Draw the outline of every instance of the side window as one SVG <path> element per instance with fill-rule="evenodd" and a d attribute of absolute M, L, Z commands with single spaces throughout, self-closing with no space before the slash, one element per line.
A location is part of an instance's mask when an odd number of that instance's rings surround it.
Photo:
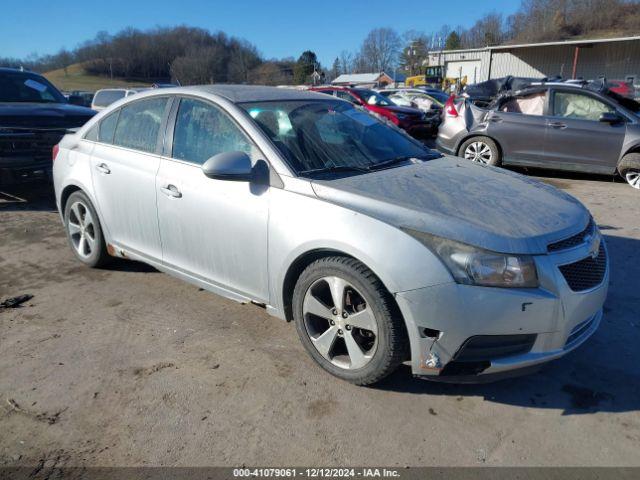
<path fill-rule="evenodd" d="M 158 134 L 167 102 L 167 98 L 162 97 L 158 98 L 152 98 L 131 103 L 121 108 L 113 142 L 116 145 L 146 152 L 154 152 L 156 149 Z"/>
<path fill-rule="evenodd" d="M 98 135 L 99 123 L 97 123 L 85 134 L 84 139 L 91 141 L 98 141 Z"/>
<path fill-rule="evenodd" d="M 337 90 L 337 97 L 348 101 L 352 103 L 357 103 L 355 97 L 350 94 L 349 92 L 341 90 Z"/>
<path fill-rule="evenodd" d="M 318 90 L 319 93 L 327 94 L 328 95 L 333 96 L 335 92 L 334 90 L 326 89 L 322 90 Z"/>
<path fill-rule="evenodd" d="M 537 93 L 521 96 L 508 98 L 501 106 L 500 111 L 512 113 L 518 113 L 528 115 L 533 115 L 540 116 L 544 114 L 544 108 L 546 96 L 546 92 L 537 92 Z"/>
<path fill-rule="evenodd" d="M 578 93 L 560 92 L 555 93 L 553 112 L 554 116 L 586 120 L 598 121 L 603 112 L 614 112 L 614 109 L 608 105 L 590 96 Z"/>
<path fill-rule="evenodd" d="M 229 116 L 220 109 L 208 103 L 192 99 L 182 99 L 178 109 L 174 131 L 172 157 L 201 165 L 207 160 L 218 153 L 233 151 L 243 151 L 254 159 L 258 157 L 258 150 Z"/>
<path fill-rule="evenodd" d="M 117 110 L 104 118 L 99 122 L 98 131 L 98 136 L 97 141 L 108 144 L 112 144 L 120 110 Z"/>

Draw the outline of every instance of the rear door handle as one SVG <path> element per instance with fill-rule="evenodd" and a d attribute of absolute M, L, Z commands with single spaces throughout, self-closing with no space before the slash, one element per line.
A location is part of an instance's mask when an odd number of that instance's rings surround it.
<path fill-rule="evenodd" d="M 104 174 L 110 174 L 111 172 L 111 171 L 106 164 L 102 163 L 97 165 L 96 165 L 95 169 Z"/>
<path fill-rule="evenodd" d="M 558 129 L 563 129 L 567 128 L 567 125 L 565 123 L 559 122 L 551 122 L 548 124 L 551 128 Z"/>
<path fill-rule="evenodd" d="M 175 185 L 169 184 L 168 185 L 162 186 L 160 189 L 163 193 L 169 197 L 177 198 L 181 198 L 182 194 Z"/>

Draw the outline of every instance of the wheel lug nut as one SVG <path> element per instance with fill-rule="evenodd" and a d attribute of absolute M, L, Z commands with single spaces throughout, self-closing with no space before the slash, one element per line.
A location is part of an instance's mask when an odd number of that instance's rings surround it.
<path fill-rule="evenodd" d="M 350 325 L 346 325 L 345 328 L 348 332 L 349 331 L 351 330 L 351 326 Z"/>
<path fill-rule="evenodd" d="M 349 315 L 345 312 L 343 312 L 342 317 L 346 319 L 348 316 Z"/>
<path fill-rule="evenodd" d="M 333 325 L 331 326 L 335 325 L 335 321 L 334 320 L 330 320 L 330 325 Z"/>
<path fill-rule="evenodd" d="M 332 314 L 334 315 L 338 315 L 337 309 L 333 309 Z"/>
<path fill-rule="evenodd" d="M 339 336 L 340 335 L 344 334 L 343 333 L 343 332 L 340 328 L 338 331 Z"/>

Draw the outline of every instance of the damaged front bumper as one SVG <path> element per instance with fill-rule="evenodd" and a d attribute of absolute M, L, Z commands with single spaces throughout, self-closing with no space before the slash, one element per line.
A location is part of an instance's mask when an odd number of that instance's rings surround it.
<path fill-rule="evenodd" d="M 573 291 L 559 267 L 581 261 L 590 253 L 586 247 L 535 257 L 541 287 L 533 289 L 492 288 L 450 283 L 397 293 L 395 297 L 406 322 L 411 346 L 413 374 L 430 379 L 461 382 L 481 382 L 528 372 L 546 362 L 559 358 L 582 344 L 597 330 L 603 315 L 603 306 L 608 290 L 609 272 L 608 259 L 600 283 L 582 291 Z"/>

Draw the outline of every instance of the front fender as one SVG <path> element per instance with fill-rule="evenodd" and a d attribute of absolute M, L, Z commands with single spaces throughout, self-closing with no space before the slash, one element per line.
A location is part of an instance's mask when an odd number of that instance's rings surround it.
<path fill-rule="evenodd" d="M 330 250 L 343 253 L 358 259 L 378 276 L 390 293 L 416 289 L 452 281 L 452 277 L 436 256 L 421 243 L 399 229 L 380 220 L 316 198 L 284 190 L 272 189 L 269 225 L 269 246 L 270 294 L 271 306 L 283 312 L 283 290 L 286 274 L 292 264 L 304 254 L 316 250 Z"/>

